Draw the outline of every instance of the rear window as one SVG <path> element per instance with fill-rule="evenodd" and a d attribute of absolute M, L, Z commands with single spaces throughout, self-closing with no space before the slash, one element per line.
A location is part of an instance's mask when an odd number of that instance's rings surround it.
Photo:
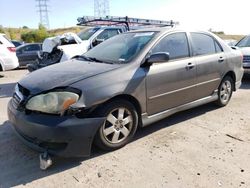
<path fill-rule="evenodd" d="M 24 51 L 39 51 L 40 49 L 40 45 L 38 44 L 31 44 L 33 45 L 28 45 L 24 47 Z"/>
<path fill-rule="evenodd" d="M 4 35 L 0 35 L 0 40 L 1 44 L 5 44 L 9 46 L 14 46 L 10 40 Z"/>

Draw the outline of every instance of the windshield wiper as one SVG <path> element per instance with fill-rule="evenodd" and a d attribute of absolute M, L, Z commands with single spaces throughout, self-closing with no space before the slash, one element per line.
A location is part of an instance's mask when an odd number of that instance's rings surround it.
<path fill-rule="evenodd" d="M 94 57 L 87 57 L 92 61 L 101 63 L 114 64 L 111 62 L 109 62 L 98 59 Z"/>
<path fill-rule="evenodd" d="M 74 56 L 72 59 L 74 58 L 79 59 L 81 59 L 92 62 L 97 62 L 101 63 L 114 64 L 112 62 L 108 62 L 106 61 L 100 60 L 94 57 L 90 57 L 82 55 L 76 55 L 78 56 Z"/>
<path fill-rule="evenodd" d="M 89 61 L 93 61 L 94 60 L 90 60 L 92 59 L 88 57 L 83 55 L 77 55 L 72 58 L 73 59 L 81 59 Z"/>

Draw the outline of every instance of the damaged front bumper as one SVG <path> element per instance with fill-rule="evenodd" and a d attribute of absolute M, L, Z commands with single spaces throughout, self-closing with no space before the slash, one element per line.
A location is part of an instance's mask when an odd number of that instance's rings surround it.
<path fill-rule="evenodd" d="M 23 112 L 16 110 L 13 105 L 11 100 L 8 105 L 8 114 L 9 120 L 18 136 L 25 144 L 37 151 L 42 152 L 46 151 L 50 154 L 65 157 L 88 157 L 91 153 L 91 149 L 93 140 L 96 133 L 99 128 L 104 122 L 105 118 L 87 118 L 81 119 L 74 116 L 55 116 L 43 114 L 30 114 L 28 115 Z"/>

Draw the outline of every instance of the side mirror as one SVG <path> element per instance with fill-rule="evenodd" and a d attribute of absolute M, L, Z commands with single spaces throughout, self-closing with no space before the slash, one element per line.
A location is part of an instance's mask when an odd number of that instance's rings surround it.
<path fill-rule="evenodd" d="M 96 46 L 106 40 L 104 39 L 97 39 L 97 38 L 93 40 L 92 45 L 93 47 Z"/>
<path fill-rule="evenodd" d="M 158 53 L 151 54 L 146 60 L 146 64 L 151 65 L 154 63 L 158 63 L 165 62 L 169 61 L 170 58 L 169 53 L 162 52 L 158 52 Z"/>
<path fill-rule="evenodd" d="M 237 50 L 240 48 L 236 46 L 231 46 L 232 49 Z"/>

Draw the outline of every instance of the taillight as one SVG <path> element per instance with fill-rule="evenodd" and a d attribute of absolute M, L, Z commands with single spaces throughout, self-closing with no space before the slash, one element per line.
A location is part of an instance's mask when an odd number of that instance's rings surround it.
<path fill-rule="evenodd" d="M 14 47 L 7 47 L 7 49 L 11 52 L 16 52 L 16 48 Z"/>

